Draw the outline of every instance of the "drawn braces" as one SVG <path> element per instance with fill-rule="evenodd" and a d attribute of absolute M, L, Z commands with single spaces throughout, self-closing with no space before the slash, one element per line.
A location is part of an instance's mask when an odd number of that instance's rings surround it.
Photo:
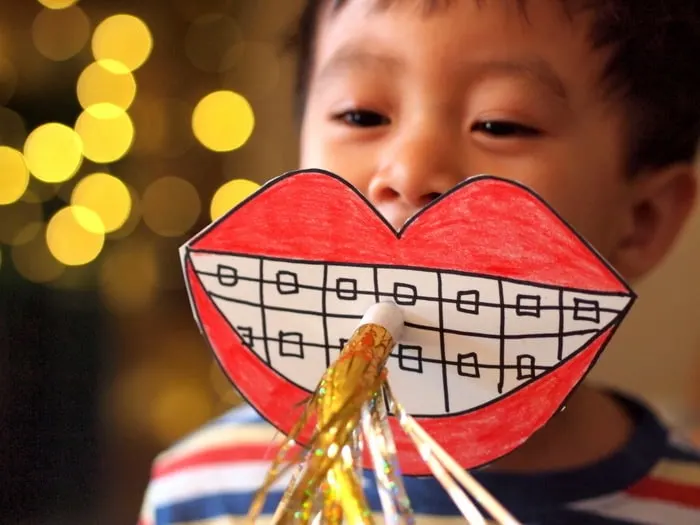
<path fill-rule="evenodd" d="M 292 260 L 220 252 L 190 251 L 189 256 L 208 295 L 247 348 L 291 383 L 311 392 L 324 369 L 336 358 L 365 309 L 374 302 L 393 301 L 405 311 L 405 335 L 392 352 L 388 367 L 395 390 L 410 413 L 427 417 L 464 412 L 480 408 L 536 380 L 587 347 L 589 343 L 618 323 L 632 298 L 629 294 L 570 289 L 465 272 L 404 267 Z M 415 391 L 416 374 L 439 376 L 434 382 L 444 384 L 444 392 L 437 404 L 431 396 L 419 396 Z"/>

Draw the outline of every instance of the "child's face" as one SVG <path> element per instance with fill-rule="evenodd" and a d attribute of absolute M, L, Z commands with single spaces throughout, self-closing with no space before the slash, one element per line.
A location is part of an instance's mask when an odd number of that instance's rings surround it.
<path fill-rule="evenodd" d="M 601 76 L 606 54 L 592 51 L 588 38 L 589 22 L 582 14 L 569 19 L 557 0 L 528 2 L 525 16 L 514 2 L 485 2 L 479 7 L 475 0 L 456 0 L 449 7 L 425 14 L 418 2 L 397 2 L 388 9 L 377 9 L 373 0 L 352 0 L 338 12 L 322 16 L 315 49 L 316 55 L 302 132 L 301 167 L 328 169 L 342 176 L 361 190 L 397 229 L 428 201 L 469 176 L 486 173 L 522 182 L 540 194 L 611 262 L 629 221 L 627 212 L 632 184 L 625 172 L 626 149 L 622 110 L 602 93 Z"/>

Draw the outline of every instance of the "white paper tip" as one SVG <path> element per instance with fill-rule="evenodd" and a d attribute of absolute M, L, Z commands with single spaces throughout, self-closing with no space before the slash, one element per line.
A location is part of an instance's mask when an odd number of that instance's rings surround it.
<path fill-rule="evenodd" d="M 391 302 L 381 302 L 371 306 L 364 315 L 360 324 L 376 324 L 385 328 L 391 335 L 395 342 L 400 340 L 404 326 L 404 318 L 401 309 L 395 304 Z"/>

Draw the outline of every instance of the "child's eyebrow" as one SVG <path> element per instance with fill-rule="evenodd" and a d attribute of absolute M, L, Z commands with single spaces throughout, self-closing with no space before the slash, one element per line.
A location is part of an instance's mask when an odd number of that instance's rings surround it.
<path fill-rule="evenodd" d="M 537 57 L 520 59 L 484 61 L 476 64 L 475 69 L 478 75 L 501 74 L 516 76 L 526 76 L 534 79 L 548 88 L 556 95 L 563 100 L 566 101 L 568 97 L 568 93 L 563 81 L 548 62 L 541 58 Z"/>
<path fill-rule="evenodd" d="M 378 52 L 354 45 L 348 45 L 341 48 L 331 55 L 331 56 L 318 73 L 317 77 L 317 81 L 322 82 L 334 76 L 339 73 L 354 69 L 377 68 L 385 69 L 389 72 L 394 74 L 398 73 L 405 68 L 405 63 L 400 57 Z"/>
<path fill-rule="evenodd" d="M 481 78 L 498 75 L 504 76 L 523 77 L 533 79 L 543 85 L 564 102 L 568 101 L 568 93 L 563 81 L 548 62 L 539 57 L 514 59 L 485 60 L 481 61 L 466 60 L 459 67 L 469 72 L 470 77 Z M 394 75 L 401 73 L 406 67 L 405 61 L 399 56 L 381 52 L 355 43 L 342 47 L 334 53 L 320 69 L 316 79 L 318 83 L 323 82 L 338 74 L 349 70 L 380 69 Z"/>

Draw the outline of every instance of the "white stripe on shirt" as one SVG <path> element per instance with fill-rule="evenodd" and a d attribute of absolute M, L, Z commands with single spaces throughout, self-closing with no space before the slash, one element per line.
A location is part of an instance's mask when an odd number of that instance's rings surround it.
<path fill-rule="evenodd" d="M 257 491 L 262 485 L 270 466 L 270 462 L 256 461 L 242 462 L 238 461 L 234 463 L 187 468 L 154 480 L 149 488 L 150 505 L 154 508 L 164 505 L 171 505 L 179 502 L 202 497 L 219 495 L 223 493 L 248 493 Z M 291 480 L 291 473 L 286 473 L 273 485 L 272 490 L 283 491 Z"/>
<path fill-rule="evenodd" d="M 675 503 L 637 497 L 622 493 L 609 496 L 582 501 L 567 505 L 568 509 L 583 511 L 609 518 L 624 520 L 636 520 L 635 523 L 654 525 L 666 523 L 678 523 L 689 524 L 700 523 L 700 509 L 694 509 Z"/>

